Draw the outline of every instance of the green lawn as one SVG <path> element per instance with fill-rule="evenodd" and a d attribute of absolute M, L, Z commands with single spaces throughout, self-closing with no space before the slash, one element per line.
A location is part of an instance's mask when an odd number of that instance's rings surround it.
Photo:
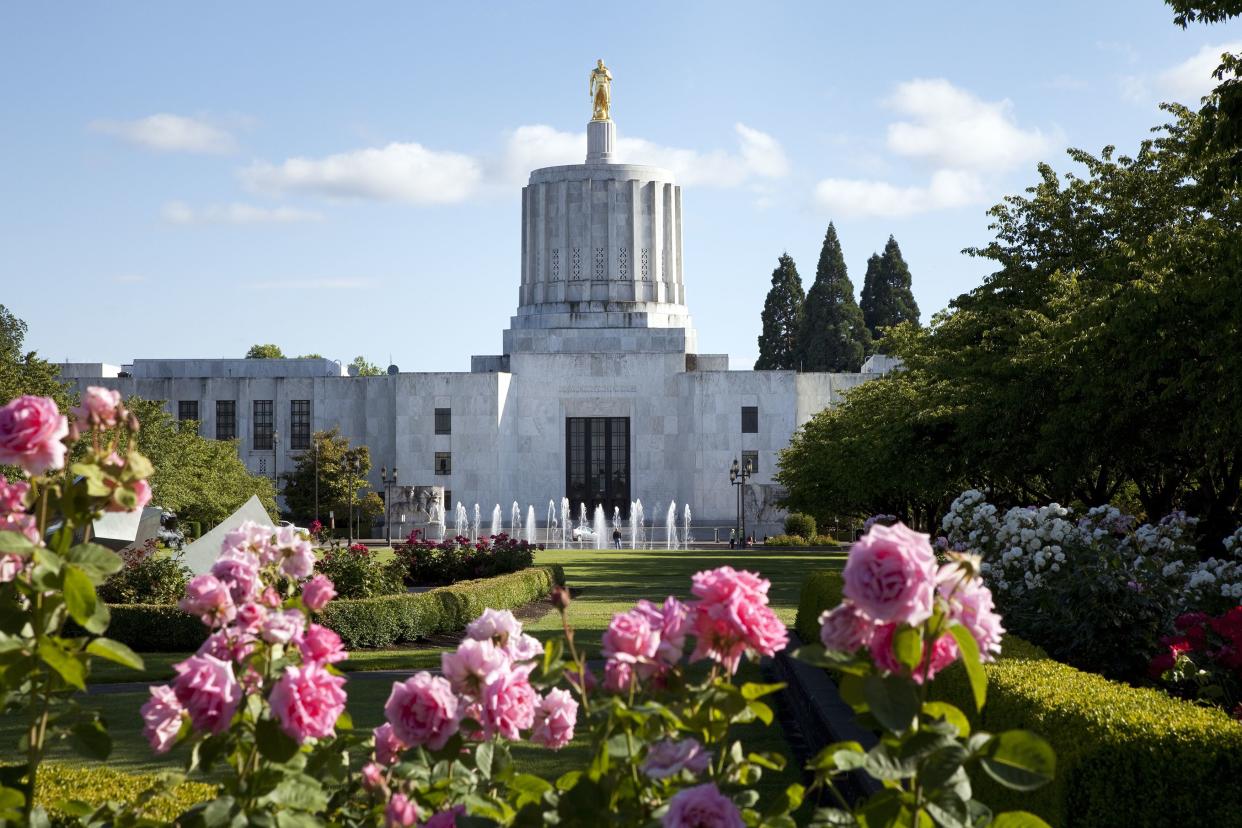
<path fill-rule="evenodd" d="M 538 554 L 537 564 L 562 564 L 575 598 L 569 612 L 579 644 L 594 658 L 598 658 L 600 636 L 613 614 L 627 609 L 641 597 L 658 602 L 671 593 L 688 599 L 691 575 L 697 571 L 724 565 L 755 570 L 771 580 L 771 604 L 785 622 L 792 625 L 802 579 L 811 570 L 843 565 L 844 553 L 723 549 L 718 551 L 547 550 Z M 142 738 L 138 709 L 146 698 L 146 691 L 94 694 L 84 703 L 103 712 L 116 745 L 108 765 L 121 770 L 154 770 L 184 760 L 176 752 L 157 761 Z M 356 652 L 341 666 L 352 671 L 437 668 L 441 648 L 410 648 Z M 347 684 L 350 712 L 357 727 L 374 727 L 382 721 L 382 707 L 391 687 L 390 681 L 356 677 Z M 160 681 L 171 675 L 171 665 L 185 654 L 146 654 L 147 670 L 143 676 L 99 662 L 92 677 L 92 682 L 130 682 L 148 677 Z M 576 743 L 558 755 L 542 749 L 519 748 L 516 752 L 525 769 L 545 775 L 558 775 L 584 748 Z M 788 753 L 779 728 L 749 727 L 745 740 L 749 749 Z M 541 638 L 560 635 L 559 614 L 549 612 L 527 624 L 527 630 Z M 0 720 L 0 754 L 15 748 L 21 724 L 7 716 Z M 797 774 L 791 769 L 779 779 L 764 780 L 772 785 L 796 780 Z M 757 668 L 748 667 L 742 678 L 759 680 Z M 73 761 L 70 755 L 54 749 L 52 756 Z"/>

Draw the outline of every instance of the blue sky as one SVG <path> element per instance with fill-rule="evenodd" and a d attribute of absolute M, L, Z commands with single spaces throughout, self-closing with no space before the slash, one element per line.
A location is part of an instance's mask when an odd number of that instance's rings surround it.
<path fill-rule="evenodd" d="M 613 112 L 626 160 L 673 166 L 683 184 L 686 295 L 705 353 L 730 353 L 735 368 L 748 368 L 756 356 L 760 309 L 777 256 L 788 250 L 809 288 L 826 224 L 835 220 L 856 289 L 869 255 L 895 234 L 910 265 L 924 319 L 982 280 L 988 266 L 959 252 L 989 240 L 987 207 L 1033 183 L 1039 159 L 1066 170 L 1065 146 L 1132 148 L 1162 118 L 1159 100 L 1198 101 L 1223 46 L 1242 49 L 1239 23 L 1181 31 L 1158 0 L 1083 3 L 571 3 L 5 3 L 0 15 L 0 301 L 29 323 L 29 345 L 51 360 L 123 362 L 136 357 L 240 357 L 252 342 L 277 342 L 289 354 L 316 352 L 346 361 L 358 354 L 408 370 L 468 370 L 470 354 L 495 353 L 517 300 L 521 186 L 530 167 L 577 162 L 589 112 L 586 74 L 599 56 L 613 71 Z"/>

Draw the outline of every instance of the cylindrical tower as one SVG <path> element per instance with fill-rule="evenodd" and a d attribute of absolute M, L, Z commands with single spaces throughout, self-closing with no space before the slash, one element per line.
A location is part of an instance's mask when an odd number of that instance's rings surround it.
<path fill-rule="evenodd" d="M 518 310 L 504 336 L 505 354 L 598 351 L 601 346 L 601 329 L 623 329 L 640 335 L 625 338 L 633 351 L 694 352 L 696 344 L 682 281 L 681 190 L 669 171 L 656 167 L 611 163 L 615 138 L 615 124 L 607 119 L 589 122 L 587 163 L 534 170 L 522 194 L 522 263 Z"/>

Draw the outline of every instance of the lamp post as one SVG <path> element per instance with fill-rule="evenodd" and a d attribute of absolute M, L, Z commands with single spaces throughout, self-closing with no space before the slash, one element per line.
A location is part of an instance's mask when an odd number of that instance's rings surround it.
<path fill-rule="evenodd" d="M 274 429 L 272 437 L 273 459 L 273 480 L 274 488 L 278 488 L 278 472 L 279 448 L 279 432 Z"/>
<path fill-rule="evenodd" d="M 320 518 L 319 507 L 319 470 L 318 466 L 319 458 L 319 442 L 316 438 L 313 443 L 314 457 L 314 488 L 315 510 L 315 520 L 318 522 Z"/>
<path fill-rule="evenodd" d="M 381 479 L 384 486 L 385 521 L 386 539 L 387 544 L 391 547 L 391 517 L 392 513 L 391 502 L 391 493 L 398 488 L 397 468 L 394 466 L 390 477 L 388 473 L 386 467 L 381 467 Z"/>
<path fill-rule="evenodd" d="M 347 455 L 344 463 L 347 475 L 349 492 L 349 545 L 352 546 L 354 542 L 354 502 L 356 493 L 357 475 L 360 465 L 356 457 Z"/>
<path fill-rule="evenodd" d="M 737 487 L 737 517 L 735 525 L 740 527 L 740 533 L 739 538 L 742 548 L 746 548 L 745 521 L 742 488 L 746 483 L 752 472 L 751 465 L 749 459 L 739 467 L 738 459 L 734 458 L 729 471 L 730 484 Z"/>

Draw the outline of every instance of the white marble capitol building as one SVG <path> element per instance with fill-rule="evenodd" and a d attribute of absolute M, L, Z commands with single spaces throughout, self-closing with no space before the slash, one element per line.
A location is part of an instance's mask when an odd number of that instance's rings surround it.
<path fill-rule="evenodd" d="M 682 189 L 667 169 L 613 162 L 615 126 L 608 114 L 608 77 L 595 86 L 595 117 L 589 124 L 586 163 L 533 170 L 521 197 L 521 265 L 517 309 L 502 337 L 502 354 L 471 357 L 471 372 L 398 372 L 376 377 L 351 376 L 338 362 L 325 359 L 135 359 L 131 365 L 65 364 L 62 375 L 80 386 L 104 385 L 132 395 L 165 400 L 171 414 L 197 420 L 204 436 L 237 440 L 241 456 L 252 472 L 273 475 L 287 470 L 310 445 L 312 431 L 335 428 L 373 453 L 372 485 L 381 492 L 380 465 L 400 469 L 401 483 L 444 487 L 448 503 L 479 504 L 487 515 L 495 504 L 533 504 L 542 527 L 548 501 L 594 504 L 628 515 L 632 499 L 641 498 L 649 518 L 673 501 L 691 506 L 697 527 L 734 525 L 737 493 L 727 477 L 733 459 L 752 462 L 755 471 L 743 490 L 748 532 L 760 537 L 780 531 L 779 489 L 772 481 L 777 455 L 800 425 L 879 371 L 850 374 L 728 370 L 728 355 L 700 354 L 687 302 L 682 250 Z"/>

